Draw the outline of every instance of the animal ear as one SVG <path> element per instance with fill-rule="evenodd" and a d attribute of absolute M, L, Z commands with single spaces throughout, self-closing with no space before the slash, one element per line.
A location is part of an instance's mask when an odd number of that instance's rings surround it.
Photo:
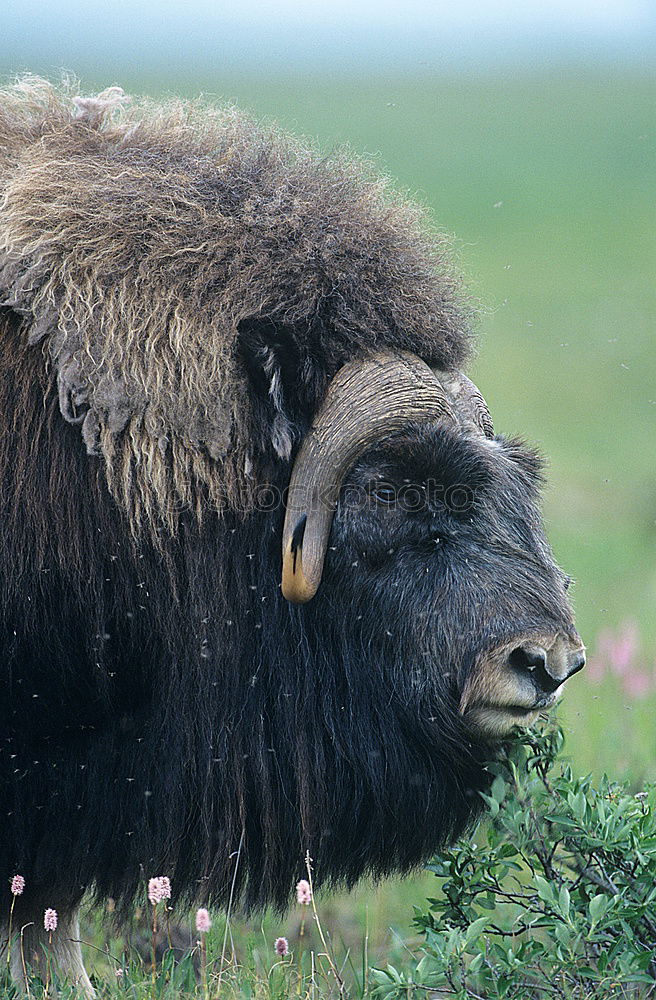
<path fill-rule="evenodd" d="M 239 325 L 238 334 L 239 352 L 249 384 L 254 423 L 254 435 L 264 451 L 271 450 L 281 459 L 288 460 L 291 456 L 294 445 L 304 432 L 309 404 L 307 397 L 308 388 L 305 378 L 308 366 L 304 364 L 303 353 L 299 340 L 292 329 L 263 318 L 244 319 Z"/>

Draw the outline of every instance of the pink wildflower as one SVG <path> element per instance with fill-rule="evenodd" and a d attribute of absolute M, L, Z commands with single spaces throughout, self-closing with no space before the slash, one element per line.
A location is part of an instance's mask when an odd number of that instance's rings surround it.
<path fill-rule="evenodd" d="M 640 699 L 645 697 L 656 689 L 656 678 L 648 671 L 644 669 L 641 661 L 639 635 L 637 627 L 634 622 L 628 622 L 615 633 L 607 628 L 600 633 L 597 645 L 597 655 L 590 659 L 586 673 L 589 679 L 594 683 L 599 683 L 606 674 L 614 675 L 619 681 L 625 695 L 633 699 Z"/>
<path fill-rule="evenodd" d="M 152 905 L 156 905 L 166 899 L 171 899 L 171 887 L 169 877 L 159 876 L 150 879 L 148 885 L 148 899 Z"/>
<path fill-rule="evenodd" d="M 117 979 L 121 979 L 123 977 L 124 973 L 124 969 L 119 967 L 115 970 L 115 974 Z"/>
<path fill-rule="evenodd" d="M 203 908 L 198 908 L 196 915 L 196 929 L 198 933 L 207 933 L 211 927 L 211 920 L 207 909 Z"/>
<path fill-rule="evenodd" d="M 312 901 L 312 894 L 310 885 L 308 881 L 302 878 L 296 885 L 297 899 L 298 903 L 304 905 L 309 905 Z"/>
<path fill-rule="evenodd" d="M 611 670 L 618 675 L 624 675 L 631 672 L 634 658 L 638 650 L 638 633 L 636 625 L 632 622 L 626 624 L 611 644 L 609 659 Z"/>
<path fill-rule="evenodd" d="M 44 929 L 49 932 L 55 931 L 57 927 L 57 923 L 58 919 L 56 910 L 51 908 L 46 908 L 44 915 Z"/>
<path fill-rule="evenodd" d="M 275 951 L 280 957 L 286 956 L 289 952 L 289 945 L 287 939 L 284 937 L 280 937 L 275 940 L 274 947 Z"/>
<path fill-rule="evenodd" d="M 17 874 L 12 877 L 11 882 L 11 893 L 15 896 L 21 895 L 25 888 L 25 880 L 23 876 Z"/>
<path fill-rule="evenodd" d="M 651 691 L 653 686 L 651 677 L 643 671 L 637 670 L 625 676 L 623 680 L 624 691 L 630 698 L 641 699 L 647 696 Z"/>

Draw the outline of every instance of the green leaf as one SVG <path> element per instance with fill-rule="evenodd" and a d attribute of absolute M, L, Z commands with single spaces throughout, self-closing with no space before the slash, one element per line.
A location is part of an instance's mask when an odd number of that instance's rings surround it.
<path fill-rule="evenodd" d="M 580 829 L 580 824 L 570 817 L 563 815 L 555 815 L 551 814 L 549 817 L 550 822 L 571 829 Z"/>
<path fill-rule="evenodd" d="M 572 931 L 568 925 L 560 921 L 558 921 L 555 925 L 554 933 L 558 942 L 566 949 L 568 949 L 572 941 L 573 937 Z"/>
<path fill-rule="evenodd" d="M 483 964 L 485 956 L 483 952 L 479 952 L 472 960 L 469 966 L 469 970 L 470 974 L 474 974 L 480 970 Z"/>
<path fill-rule="evenodd" d="M 403 979 L 395 967 L 388 963 L 386 970 L 391 980 L 398 984 L 402 984 Z"/>
<path fill-rule="evenodd" d="M 551 884 L 546 879 L 539 875 L 534 875 L 534 882 L 537 889 L 538 895 L 543 901 L 550 903 L 554 903 L 554 890 Z"/>
<path fill-rule="evenodd" d="M 502 776 L 498 775 L 494 780 L 491 787 L 491 797 L 499 804 L 504 800 L 506 793 L 506 784 Z"/>
<path fill-rule="evenodd" d="M 593 925 L 598 923 L 606 913 L 610 905 L 611 901 L 609 897 L 605 894 L 601 893 L 594 896 L 589 902 L 588 911 L 591 922 Z"/>
<path fill-rule="evenodd" d="M 499 804 L 497 800 L 491 796 L 487 795 L 484 793 L 480 792 L 481 797 L 487 805 L 490 813 L 493 818 L 497 816 L 499 812 Z"/>
<path fill-rule="evenodd" d="M 465 945 L 468 945 L 480 936 L 490 920 L 486 915 L 475 920 L 467 929 L 465 936 Z"/>

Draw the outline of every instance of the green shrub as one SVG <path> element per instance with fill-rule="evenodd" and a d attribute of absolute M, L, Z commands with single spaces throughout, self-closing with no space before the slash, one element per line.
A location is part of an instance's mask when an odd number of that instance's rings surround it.
<path fill-rule="evenodd" d="M 519 737 L 501 761 L 491 766 L 494 777 L 489 796 L 485 796 L 489 816 L 473 837 L 463 839 L 428 866 L 438 878 L 441 892 L 429 900 L 427 913 L 416 908 L 415 923 L 425 937 L 421 958 L 409 973 L 390 968 L 374 971 L 375 994 L 387 997 L 515 998 L 525 1000 L 549 997 L 576 998 L 652 997 L 656 995 L 656 784 L 637 792 L 604 778 L 595 788 L 590 777 L 574 778 L 569 766 L 555 761 L 564 741 L 560 729 Z"/>

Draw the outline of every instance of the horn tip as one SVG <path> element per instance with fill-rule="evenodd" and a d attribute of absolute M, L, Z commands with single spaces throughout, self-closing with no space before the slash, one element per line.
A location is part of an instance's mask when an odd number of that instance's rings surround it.
<path fill-rule="evenodd" d="M 281 588 L 283 596 L 291 603 L 298 604 L 306 603 L 313 598 L 317 591 L 319 582 L 308 579 L 303 568 L 303 554 L 302 545 L 307 519 L 305 514 L 297 523 L 288 540 L 283 556 L 283 564 Z"/>

